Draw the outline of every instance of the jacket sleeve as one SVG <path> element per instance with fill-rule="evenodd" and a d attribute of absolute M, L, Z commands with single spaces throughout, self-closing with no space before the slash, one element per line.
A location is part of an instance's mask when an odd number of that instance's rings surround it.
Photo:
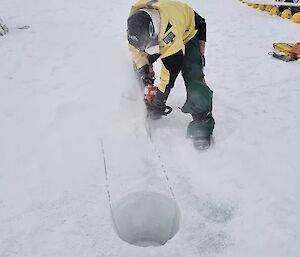
<path fill-rule="evenodd" d="M 149 64 L 148 55 L 147 53 L 140 51 L 134 47 L 130 45 L 129 44 L 129 49 L 131 53 L 132 57 L 133 60 L 135 64 L 137 69 L 141 68 L 142 67 L 147 64 Z"/>
<path fill-rule="evenodd" d="M 179 73 L 182 68 L 183 62 L 183 51 L 181 50 L 169 56 L 161 59 L 162 61 L 162 66 L 160 79 L 160 83 L 158 87 L 158 88 L 161 92 L 165 92 L 166 88 L 168 87 L 172 88 Z"/>
<path fill-rule="evenodd" d="M 206 41 L 206 22 L 204 18 L 199 15 L 199 14 L 194 11 L 195 15 L 195 27 L 197 30 L 197 34 L 196 34 L 198 39 L 201 40 Z"/>

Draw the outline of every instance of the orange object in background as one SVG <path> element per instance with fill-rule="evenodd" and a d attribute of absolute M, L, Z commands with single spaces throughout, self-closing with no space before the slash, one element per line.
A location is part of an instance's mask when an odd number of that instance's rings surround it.
<path fill-rule="evenodd" d="M 300 54 L 300 43 L 296 43 L 290 50 L 289 53 L 293 55 L 297 55 Z"/>
<path fill-rule="evenodd" d="M 148 104 L 152 104 L 153 101 L 157 91 L 158 87 L 153 85 L 149 85 L 145 87 L 144 96 L 145 94 L 145 100 L 146 100 Z"/>

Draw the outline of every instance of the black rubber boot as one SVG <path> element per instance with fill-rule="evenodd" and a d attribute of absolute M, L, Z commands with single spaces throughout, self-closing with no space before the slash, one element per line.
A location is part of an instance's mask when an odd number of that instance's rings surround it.
<path fill-rule="evenodd" d="M 201 113 L 196 115 L 192 115 L 193 119 L 193 121 L 188 125 L 187 132 L 187 137 L 193 139 L 194 143 L 194 147 L 199 150 L 204 150 L 209 148 L 211 144 L 211 133 L 214 127 L 214 120 L 211 113 Z"/>

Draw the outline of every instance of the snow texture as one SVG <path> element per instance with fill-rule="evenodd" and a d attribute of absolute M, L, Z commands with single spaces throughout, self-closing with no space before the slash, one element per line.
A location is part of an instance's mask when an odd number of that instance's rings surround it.
<path fill-rule="evenodd" d="M 202 153 L 195 150 L 191 142 L 185 139 L 186 127 L 191 118 L 176 108 L 184 104 L 186 94 L 182 77 L 178 78 L 167 103 L 175 108 L 171 115 L 150 124 L 152 143 L 145 128 L 144 105 L 132 67 L 126 40 L 126 20 L 132 1 L 75 0 L 29 1 L 1 0 L 1 15 L 10 31 L 0 40 L 0 257 L 155 257 L 203 257 L 221 256 L 242 257 L 298 257 L 300 252 L 300 189 L 299 144 L 300 133 L 299 98 L 300 62 L 285 63 L 269 56 L 273 42 L 299 42 L 299 25 L 248 7 L 236 0 L 220 1 L 190 0 L 186 1 L 207 20 L 206 79 L 214 93 L 215 143 L 214 147 Z M 138 247 L 122 241 L 114 231 L 110 210 L 122 199 L 133 193 L 158 192 L 172 199 L 172 192 L 172 188 L 181 216 L 179 230 L 172 240 L 160 247 Z M 101 142 L 105 151 L 106 177 Z M 17 29 L 29 25 L 29 29 Z M 155 68 L 158 74 L 159 62 Z"/>

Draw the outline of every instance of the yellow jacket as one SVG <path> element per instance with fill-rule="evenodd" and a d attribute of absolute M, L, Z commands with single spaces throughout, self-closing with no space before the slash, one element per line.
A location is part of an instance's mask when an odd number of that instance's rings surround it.
<path fill-rule="evenodd" d="M 195 28 L 195 14 L 192 8 L 185 4 L 177 1 L 167 0 L 140 0 L 132 6 L 130 13 L 132 13 L 140 9 L 147 8 L 152 8 L 158 10 L 160 14 L 160 32 L 158 36 L 159 50 L 160 58 L 162 59 L 170 56 L 180 51 L 185 52 L 185 44 L 196 35 L 197 31 Z M 132 52 L 132 56 L 137 68 L 139 68 L 149 63 L 147 56 L 148 54 L 130 46 L 130 51 Z M 170 73 L 163 64 L 160 79 L 159 90 L 163 92 L 168 84 L 170 79 Z"/>

